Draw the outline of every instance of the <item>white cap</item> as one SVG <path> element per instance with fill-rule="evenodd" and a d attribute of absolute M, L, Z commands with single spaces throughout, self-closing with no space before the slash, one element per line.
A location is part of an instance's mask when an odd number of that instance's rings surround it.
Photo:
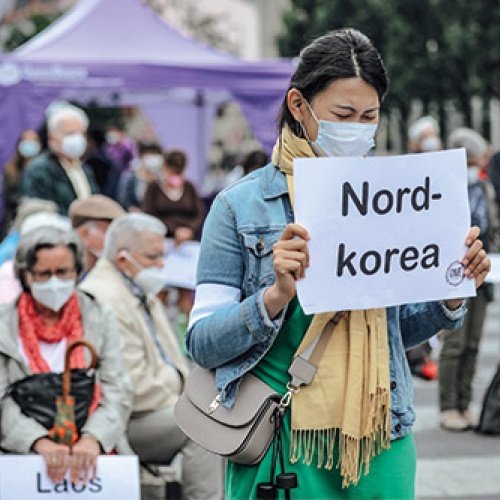
<path fill-rule="evenodd" d="M 39 212 L 26 217 L 20 228 L 20 235 L 22 236 L 34 229 L 44 226 L 49 226 L 58 228 L 64 231 L 68 231 L 71 230 L 71 223 L 69 218 L 54 213 L 46 212 Z"/>
<path fill-rule="evenodd" d="M 423 116 L 411 124 L 408 130 L 408 138 L 412 141 L 418 141 L 425 130 L 431 129 L 435 132 L 436 136 L 440 134 L 440 129 L 439 124 L 436 119 L 431 116 Z"/>

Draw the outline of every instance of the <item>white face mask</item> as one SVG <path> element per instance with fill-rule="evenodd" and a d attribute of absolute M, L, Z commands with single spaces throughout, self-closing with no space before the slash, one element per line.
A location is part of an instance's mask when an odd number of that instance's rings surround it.
<path fill-rule="evenodd" d="M 163 165 L 164 161 L 163 157 L 160 155 L 155 155 L 157 154 L 153 155 L 147 155 L 143 157 L 143 164 L 145 169 L 152 173 L 158 173 L 161 169 Z"/>
<path fill-rule="evenodd" d="M 88 247 L 87 250 L 89 253 L 97 259 L 98 259 L 102 256 L 103 252 L 104 251 L 100 250 L 90 247 Z"/>
<path fill-rule="evenodd" d="M 119 142 L 120 138 L 119 134 L 115 132 L 111 131 L 107 133 L 106 132 L 105 138 L 106 142 L 111 145 L 117 144 Z"/>
<path fill-rule="evenodd" d="M 32 296 L 36 301 L 50 309 L 57 312 L 65 305 L 74 292 L 75 286 L 75 280 L 62 280 L 54 276 L 46 282 L 41 283 L 37 282 L 33 282 L 30 287 Z"/>
<path fill-rule="evenodd" d="M 301 124 L 305 135 L 315 153 L 319 156 L 328 157 L 358 157 L 365 156 L 375 145 L 374 137 L 378 126 L 377 124 L 366 124 L 355 122 L 335 122 L 323 120 L 318 120 L 309 103 L 305 101 L 318 125 L 318 133 L 315 141 L 310 141 L 304 126 Z"/>
<path fill-rule="evenodd" d="M 127 251 L 126 258 L 140 269 L 139 273 L 131 279 L 146 293 L 150 293 L 155 295 L 163 289 L 166 283 L 161 268 L 155 267 L 147 268 L 143 266 L 131 255 Z"/>
<path fill-rule="evenodd" d="M 422 152 L 430 152 L 439 151 L 441 148 L 441 143 L 438 137 L 434 136 L 431 136 L 421 141 L 420 148 Z"/>
<path fill-rule="evenodd" d="M 78 159 L 82 157 L 86 151 L 87 143 L 86 139 L 84 135 L 80 133 L 73 133 L 63 137 L 61 145 L 62 151 L 67 157 L 74 159 Z"/>
<path fill-rule="evenodd" d="M 475 183 L 479 181 L 480 179 L 480 168 L 476 166 L 472 166 L 467 168 L 468 184 L 470 185 Z"/>

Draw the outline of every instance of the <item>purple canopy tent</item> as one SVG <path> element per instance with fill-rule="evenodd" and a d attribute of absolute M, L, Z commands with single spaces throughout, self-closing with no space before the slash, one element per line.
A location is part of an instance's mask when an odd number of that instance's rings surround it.
<path fill-rule="evenodd" d="M 165 147 L 184 147 L 191 158 L 188 176 L 198 184 L 206 169 L 206 154 L 209 141 L 208 130 L 215 107 L 225 96 L 225 92 L 239 102 L 256 136 L 269 151 L 275 138 L 275 117 L 293 68 L 290 61 L 251 63 L 214 50 L 173 30 L 155 15 L 153 11 L 139 0 L 81 0 L 76 6 L 43 32 L 10 54 L 0 55 L 0 166 L 4 165 L 14 150 L 15 142 L 22 130 L 37 127 L 42 123 L 46 106 L 55 99 L 72 99 L 83 103 L 93 101 L 105 104 L 140 105 L 150 117 Z"/>

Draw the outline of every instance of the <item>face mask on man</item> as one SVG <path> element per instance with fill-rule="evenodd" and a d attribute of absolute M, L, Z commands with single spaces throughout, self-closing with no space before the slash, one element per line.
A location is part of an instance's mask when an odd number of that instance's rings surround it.
<path fill-rule="evenodd" d="M 154 154 L 156 155 L 148 155 L 144 156 L 142 161 L 145 169 L 150 172 L 153 173 L 158 173 L 162 167 L 164 162 L 164 158 L 160 155 Z"/>
<path fill-rule="evenodd" d="M 98 259 L 102 254 L 102 249 L 104 245 L 105 231 L 98 227 L 95 222 L 91 221 L 87 221 L 85 225 L 87 232 L 86 238 L 84 238 L 86 249 L 89 253 Z"/>
<path fill-rule="evenodd" d="M 18 153 L 25 158 L 32 158 L 38 155 L 41 151 L 41 147 L 39 142 L 32 140 L 26 139 L 19 142 L 18 147 Z"/>
<path fill-rule="evenodd" d="M 54 276 L 45 282 L 33 282 L 30 287 L 31 291 L 31 294 L 36 301 L 57 313 L 67 302 L 74 292 L 75 286 L 75 281 L 71 279 L 69 280 L 62 280 Z"/>
<path fill-rule="evenodd" d="M 120 141 L 120 137 L 118 133 L 113 131 L 106 132 L 105 139 L 107 143 L 108 144 L 113 145 L 118 143 Z"/>
<path fill-rule="evenodd" d="M 86 151 L 87 143 L 86 139 L 84 135 L 80 133 L 72 133 L 74 134 L 69 134 L 63 137 L 61 146 L 62 148 L 62 152 L 68 157 L 74 159 L 78 159 L 82 157 Z"/>
<path fill-rule="evenodd" d="M 434 136 L 430 136 L 421 141 L 420 146 L 421 151 L 424 152 L 432 152 L 439 151 L 441 148 L 441 143 L 438 137 Z"/>
<path fill-rule="evenodd" d="M 365 156 L 375 145 L 374 137 L 377 130 L 377 124 L 366 124 L 355 122 L 335 122 L 318 119 L 309 103 L 305 101 L 318 125 L 318 132 L 316 140 L 312 142 L 308 137 L 304 125 L 301 123 L 305 135 L 315 153 L 319 156 L 326 157 L 358 157 Z"/>
<path fill-rule="evenodd" d="M 150 293 L 155 295 L 163 289 L 166 283 L 162 271 L 157 267 L 153 267 L 147 268 L 142 265 L 127 251 L 124 256 L 137 267 L 140 269 L 137 275 L 131 279 L 136 284 L 146 293 Z"/>
<path fill-rule="evenodd" d="M 480 179 L 480 168 L 477 166 L 472 166 L 467 168 L 468 184 L 471 185 L 477 183 Z"/>

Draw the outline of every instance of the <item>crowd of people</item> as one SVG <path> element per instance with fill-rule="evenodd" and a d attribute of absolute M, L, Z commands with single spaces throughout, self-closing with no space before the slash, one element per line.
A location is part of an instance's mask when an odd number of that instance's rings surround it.
<path fill-rule="evenodd" d="M 411 371 L 416 375 L 428 380 L 438 379 L 439 393 L 440 424 L 443 429 L 453 431 L 464 431 L 475 427 L 478 422 L 478 415 L 474 415 L 469 409 L 472 399 L 472 387 L 476 366 L 476 362 L 488 304 L 494 300 L 494 288 L 492 283 L 484 283 L 477 289 L 477 296 L 467 301 L 468 313 L 462 326 L 456 331 L 443 330 L 438 336 L 423 343 L 407 352 Z M 500 251 L 500 229 L 499 206 L 496 188 L 491 179 L 496 178 L 498 169 L 492 149 L 485 139 L 473 129 L 462 127 L 454 129 L 444 142 L 441 137 L 439 124 L 432 116 L 424 116 L 409 126 L 409 152 L 418 153 L 438 151 L 445 148 L 465 148 L 467 165 L 468 193 L 472 225 L 480 229 L 480 238 L 486 251 L 496 253 Z M 433 347 L 440 347 L 438 356 L 433 356 Z"/>
<path fill-rule="evenodd" d="M 133 144 L 118 127 L 111 126 L 105 134 L 90 130 L 87 115 L 79 108 L 68 104 L 51 110 L 47 122 L 47 147 L 43 148 L 39 133 L 29 130 L 21 135 L 15 154 L 5 169 L 3 187 L 5 204 L 4 235 L 0 244 L 0 295 L 3 350 L 0 365 L 2 388 L 2 450 L 11 453 L 38 453 L 44 457 L 49 477 L 55 482 L 61 481 L 69 469 L 72 481 L 88 481 L 99 454 L 112 452 L 137 454 L 145 466 L 169 464 L 178 453 L 182 454 L 182 484 L 185 498 L 218 499 L 222 497 L 222 462 L 187 439 L 174 422 L 173 409 L 188 371 L 188 362 L 179 345 L 178 336 L 166 316 L 165 295 L 170 292 L 161 273 L 165 256 L 166 236 L 177 246 L 199 238 L 205 211 L 204 204 L 193 185 L 185 177 L 188 158 L 182 150 L 163 151 L 158 144 Z M 78 429 L 78 439 L 71 447 L 52 441 L 47 428 L 35 419 L 25 415 L 22 408 L 9 394 L 9 388 L 17 381 L 34 374 L 63 371 L 65 353 L 68 345 L 82 337 L 95 347 L 99 362 L 96 373 L 95 408 L 90 409 L 84 425 Z M 192 290 L 178 289 L 178 313 L 188 316 L 192 303 Z M 77 348 L 71 362 L 71 368 L 84 368 L 87 361 L 82 348 Z"/>
<path fill-rule="evenodd" d="M 316 320 L 303 312 L 296 298 L 295 283 L 306 267 L 308 232 L 293 222 L 293 200 L 288 191 L 293 178 L 293 157 L 337 154 L 328 150 L 328 124 L 357 124 L 375 130 L 388 80 L 379 54 L 368 39 L 354 30 L 339 30 L 317 40 L 304 50 L 281 109 L 279 138 L 271 161 L 263 151 L 252 152 L 240 166 L 244 181 L 235 183 L 216 197 L 206 220 L 208 205 L 185 175 L 189 157 L 180 149 L 164 151 L 158 143 L 137 144 L 115 123 L 103 131 L 91 128 L 85 111 L 70 104 L 57 106 L 48 114 L 46 146 L 35 129 L 22 132 L 13 157 L 3 169 L 4 214 L 0 247 L 0 345 L 1 448 L 6 453 L 38 453 L 44 457 L 49 477 L 56 483 L 69 471 L 73 482 L 90 480 L 100 453 L 135 453 L 143 464 L 168 465 L 178 453 L 182 454 L 182 482 L 185 499 L 221 499 L 224 494 L 224 462 L 188 439 L 178 428 L 172 413 L 192 361 L 216 369 L 227 407 L 233 404 L 240 378 L 249 370 L 278 391 L 286 392 L 286 366 Z M 493 299 L 493 289 L 483 279 L 489 264 L 483 250 L 499 252 L 500 153 L 494 155 L 484 138 L 472 129 L 458 128 L 444 140 L 434 117 L 422 117 L 409 128 L 408 153 L 421 153 L 459 147 L 466 149 L 472 228 L 468 240 L 470 267 L 479 290 L 472 300 L 399 306 L 359 320 L 364 331 L 379 331 L 381 342 L 389 345 L 392 355 L 373 360 L 373 369 L 390 370 L 392 399 L 392 429 L 370 428 L 370 436 L 393 445 L 373 460 L 371 473 L 356 491 L 412 498 L 415 456 L 411 427 L 414 418 L 405 349 L 414 375 L 439 379 L 440 425 L 446 430 L 463 431 L 475 425 L 469 408 L 477 354 L 488 303 Z M 72 447 L 53 441 L 47 428 L 27 415 L 9 392 L 13 383 L 34 374 L 63 371 L 66 347 L 82 337 L 92 343 L 99 358 L 92 405 Z M 163 275 L 166 237 L 176 246 L 201 239 L 197 290 L 169 289 Z M 269 475 L 270 452 L 258 466 L 244 467 L 229 462 L 226 472 L 226 498 L 251 498 L 259 482 Z M 330 469 L 312 468 L 300 460 L 293 467 L 304 483 L 335 499 L 346 483 L 357 485 L 359 473 L 353 469 L 329 483 Z M 175 295 L 177 314 L 190 322 L 186 340 L 189 359 L 179 342 L 185 332 L 176 330 L 165 313 L 169 294 Z M 335 408 L 320 390 L 322 425 L 331 425 L 324 412 L 338 413 L 340 433 L 353 408 Z M 89 360 L 83 348 L 76 349 L 70 368 L 85 368 Z M 395 490 L 394 481 L 380 489 L 388 470 L 398 471 L 400 480 Z M 296 402 L 295 409 L 307 429 L 307 408 Z M 433 349 L 441 341 L 438 378 Z M 297 431 L 287 414 L 284 424 L 289 436 Z M 341 462 L 350 453 L 346 445 L 335 458 Z M 339 390 L 363 390 L 347 381 Z M 367 142 L 356 154 L 367 155 L 372 144 Z M 341 331 L 348 336 L 353 323 L 344 322 Z M 339 104 L 332 113 L 329 102 Z M 319 384 L 327 382 L 320 372 Z"/>

